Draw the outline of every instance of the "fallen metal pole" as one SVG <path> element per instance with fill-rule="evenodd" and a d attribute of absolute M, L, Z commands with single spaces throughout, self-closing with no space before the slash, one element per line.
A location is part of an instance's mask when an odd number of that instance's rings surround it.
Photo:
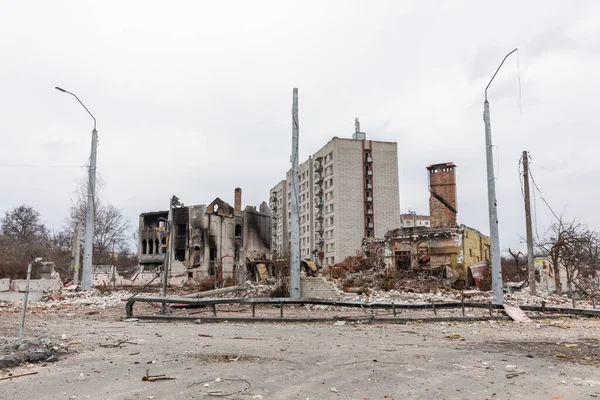
<path fill-rule="evenodd" d="M 184 295 L 181 297 L 190 298 L 198 298 L 209 297 L 227 293 L 242 291 L 247 290 L 240 286 L 232 286 L 230 287 L 217 289 L 190 294 Z"/>
<path fill-rule="evenodd" d="M 30 262 L 27 269 L 26 288 L 25 292 L 23 296 L 22 312 L 20 325 L 19 327 L 17 344 L 20 346 L 22 343 L 24 327 L 26 314 L 26 310 L 27 306 L 31 275 L 32 265 Z"/>

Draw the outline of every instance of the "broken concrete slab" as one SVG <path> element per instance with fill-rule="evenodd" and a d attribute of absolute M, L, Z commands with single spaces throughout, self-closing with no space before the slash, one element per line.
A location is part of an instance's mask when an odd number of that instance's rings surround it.
<path fill-rule="evenodd" d="M 0 301 L 15 302 L 22 302 L 24 297 L 24 293 L 13 291 L 7 291 L 3 292 L 0 292 Z M 28 297 L 28 302 L 37 302 L 42 300 L 43 296 L 43 291 L 30 291 Z"/>
<path fill-rule="evenodd" d="M 30 279 L 29 291 L 40 291 L 45 292 L 58 291 L 63 287 L 62 282 L 58 279 Z M 11 285 L 11 289 L 14 291 L 25 291 L 27 286 L 27 280 L 23 279 L 17 280 L 12 280 Z"/>
<path fill-rule="evenodd" d="M 509 304 L 504 304 L 503 306 L 506 313 L 506 314 L 516 322 L 521 323 L 527 323 L 531 322 L 531 319 L 525 315 L 523 311 L 517 306 L 507 305 Z"/>
<path fill-rule="evenodd" d="M 7 279 L 0 279 L 0 292 L 10 290 L 10 279 L 6 278 Z"/>
<path fill-rule="evenodd" d="M 13 355 L 9 355 L 7 356 L 0 356 L 0 368 L 9 368 L 16 367 L 21 362 Z"/>

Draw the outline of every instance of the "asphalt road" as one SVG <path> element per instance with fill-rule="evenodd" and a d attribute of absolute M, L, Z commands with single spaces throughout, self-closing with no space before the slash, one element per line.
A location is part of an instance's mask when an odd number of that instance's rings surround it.
<path fill-rule="evenodd" d="M 599 331 L 598 319 L 543 321 L 526 324 L 507 322 L 441 323 L 401 325 L 349 324 L 217 324 L 126 322 L 104 316 L 59 318 L 40 313 L 28 318 L 27 337 L 49 336 L 55 344 L 64 343 L 70 351 L 56 363 L 33 364 L 12 369 L 11 374 L 38 372 L 34 375 L 0 381 L 0 399 L 208 399 L 212 398 L 241 399 L 471 399 L 600 399 L 600 343 L 597 339 Z M 0 315 L 0 335 L 5 345 L 16 330 L 18 314 Z M 6 377 L 8 371 L 2 371 L 0 377 Z"/>

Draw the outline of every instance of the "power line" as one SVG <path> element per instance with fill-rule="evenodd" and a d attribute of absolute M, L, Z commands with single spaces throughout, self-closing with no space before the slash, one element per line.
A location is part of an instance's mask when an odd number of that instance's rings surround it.
<path fill-rule="evenodd" d="M 554 211 L 544 197 L 541 191 L 537 185 L 533 176 L 531 169 L 529 170 L 532 181 L 542 200 L 546 205 L 554 216 L 560 223 L 561 221 L 561 220 Z"/>
<path fill-rule="evenodd" d="M 42 165 L 20 164 L 0 164 L 0 167 L 13 168 L 84 168 L 85 166 L 86 165 L 81 166 L 67 165 Z"/>
<path fill-rule="evenodd" d="M 523 172 L 521 168 L 523 160 L 523 157 L 521 156 L 518 163 L 519 174 L 519 178 L 521 187 L 521 193 L 523 198 L 525 197 L 524 194 L 524 185 L 523 176 Z"/>

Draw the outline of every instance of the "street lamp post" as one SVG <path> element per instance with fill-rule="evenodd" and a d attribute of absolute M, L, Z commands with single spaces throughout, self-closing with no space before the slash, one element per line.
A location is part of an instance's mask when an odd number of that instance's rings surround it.
<path fill-rule="evenodd" d="M 91 287 L 91 279 L 92 263 L 93 245 L 94 223 L 94 207 L 95 191 L 96 169 L 97 140 L 96 119 L 87 108 L 75 94 L 59 87 L 54 87 L 60 91 L 69 94 L 76 98 L 81 105 L 93 119 L 94 123 L 92 134 L 91 153 L 88 174 L 89 181 L 88 182 L 86 216 L 84 242 L 84 253 L 81 286 L 81 291 L 88 291 Z"/>
<path fill-rule="evenodd" d="M 503 286 L 501 264 L 499 237 L 498 217 L 493 160 L 492 143 L 490 115 L 488 98 L 487 97 L 487 90 L 506 59 L 518 49 L 515 49 L 507 54 L 492 77 L 485 89 L 484 111 L 483 116 L 485 127 L 486 155 L 488 199 L 490 234 L 491 247 L 490 251 L 493 295 L 493 304 L 503 305 Z"/>

